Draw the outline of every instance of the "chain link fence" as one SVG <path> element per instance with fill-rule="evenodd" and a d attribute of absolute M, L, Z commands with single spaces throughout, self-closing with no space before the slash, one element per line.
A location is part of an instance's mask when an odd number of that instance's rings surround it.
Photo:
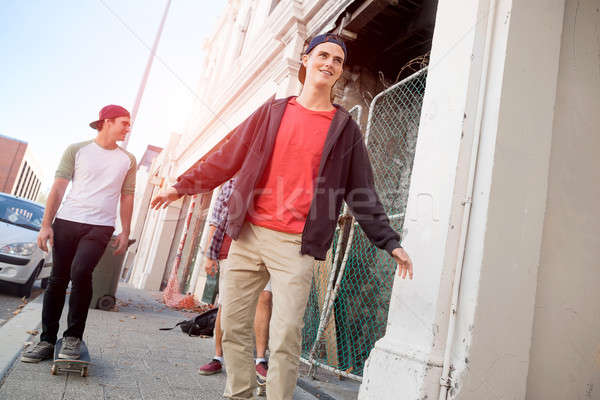
<path fill-rule="evenodd" d="M 313 282 L 304 319 L 302 351 L 302 361 L 310 365 L 313 372 L 316 366 L 356 380 L 362 380 L 364 364 L 376 341 L 385 334 L 389 304 L 396 265 L 392 258 L 385 252 L 374 247 L 349 212 L 345 206 L 332 245 L 325 261 L 315 262 Z M 375 177 L 375 186 L 393 227 L 397 232 L 401 232 L 404 218 L 428 68 L 424 68 L 378 94 L 371 103 L 365 138 Z M 349 110 L 356 121 L 360 121 L 361 107 L 357 106 Z"/>

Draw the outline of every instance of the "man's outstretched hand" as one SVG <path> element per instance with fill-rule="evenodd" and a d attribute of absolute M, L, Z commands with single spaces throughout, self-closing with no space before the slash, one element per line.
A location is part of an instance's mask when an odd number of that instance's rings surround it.
<path fill-rule="evenodd" d="M 407 275 L 412 281 L 413 277 L 413 267 L 411 259 L 403 248 L 397 247 L 399 248 L 394 249 L 392 253 L 393 258 L 397 262 L 398 266 L 398 274 L 402 279 L 406 279 Z"/>
<path fill-rule="evenodd" d="M 161 190 L 157 196 L 152 200 L 151 204 L 151 208 L 157 210 L 161 208 L 165 208 L 171 203 L 179 199 L 182 195 L 177 192 L 173 187 L 169 187 L 166 189 Z"/>

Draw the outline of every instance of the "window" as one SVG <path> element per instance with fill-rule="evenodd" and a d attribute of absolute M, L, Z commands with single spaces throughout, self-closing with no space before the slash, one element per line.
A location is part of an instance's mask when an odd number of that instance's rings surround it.
<path fill-rule="evenodd" d="M 18 182 L 13 192 L 13 194 L 17 195 L 17 194 L 20 189 L 23 178 L 24 177 L 27 166 L 27 162 L 25 161 L 22 169 L 21 170 L 19 177 Z"/>

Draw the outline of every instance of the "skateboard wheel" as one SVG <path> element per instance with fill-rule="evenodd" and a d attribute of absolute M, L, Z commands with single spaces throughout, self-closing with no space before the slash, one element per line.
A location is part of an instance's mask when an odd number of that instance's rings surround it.
<path fill-rule="evenodd" d="M 114 297 L 110 295 L 104 295 L 98 299 L 97 305 L 97 309 L 98 308 L 102 310 L 107 311 L 113 308 L 115 304 L 115 297 Z"/>
<path fill-rule="evenodd" d="M 57 375 L 57 369 L 56 365 L 53 365 L 51 368 L 51 374 L 53 375 Z"/>

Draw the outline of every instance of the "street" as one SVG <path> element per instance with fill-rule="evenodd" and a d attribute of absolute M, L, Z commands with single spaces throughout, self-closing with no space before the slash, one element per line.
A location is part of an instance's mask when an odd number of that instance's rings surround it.
<path fill-rule="evenodd" d="M 0 282 L 0 327 L 6 323 L 11 318 L 15 315 L 14 313 L 20 310 L 20 306 L 32 301 L 43 292 L 39 285 L 40 281 L 35 281 L 31 297 L 24 302 L 21 297 L 16 296 L 14 293 L 13 288 L 4 282 Z"/>

